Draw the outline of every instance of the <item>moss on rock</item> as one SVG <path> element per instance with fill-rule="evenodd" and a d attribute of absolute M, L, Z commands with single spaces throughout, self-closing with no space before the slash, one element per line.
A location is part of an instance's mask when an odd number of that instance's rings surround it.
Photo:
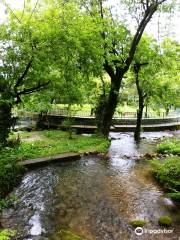
<path fill-rule="evenodd" d="M 159 225 L 162 226 L 167 227 L 172 225 L 172 221 L 171 217 L 167 216 L 161 216 L 158 220 Z"/>
<path fill-rule="evenodd" d="M 136 228 L 137 227 L 143 227 L 146 223 L 146 221 L 145 220 L 137 219 L 135 220 L 133 220 L 129 221 L 129 223 L 132 227 Z"/>

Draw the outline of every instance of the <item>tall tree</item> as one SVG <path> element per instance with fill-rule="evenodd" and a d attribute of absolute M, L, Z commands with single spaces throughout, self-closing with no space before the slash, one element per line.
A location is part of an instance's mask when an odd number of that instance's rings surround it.
<path fill-rule="evenodd" d="M 135 16 L 137 20 L 137 27 L 135 32 L 132 36 L 122 22 L 112 16 L 111 11 L 108 11 L 105 5 L 106 2 L 102 0 L 91 0 L 85 3 L 86 8 L 94 20 L 98 22 L 102 26 L 100 34 L 104 43 L 100 46 L 104 49 L 104 60 L 103 67 L 109 76 L 111 81 L 111 86 L 106 98 L 105 97 L 103 104 L 100 100 L 100 104 L 97 109 L 98 127 L 100 132 L 105 135 L 108 135 L 110 129 L 112 118 L 114 114 L 118 101 L 119 91 L 121 87 L 122 80 L 124 76 L 127 72 L 134 58 L 135 53 L 144 31 L 147 25 L 151 19 L 153 15 L 158 9 L 158 7 L 167 0 L 158 0 L 136 1 L 129 1 L 127 0 L 119 2 L 125 5 L 127 10 Z"/>
<path fill-rule="evenodd" d="M 159 105 L 165 108 L 166 114 L 167 116 L 169 112 L 169 111 L 172 107 L 176 108 L 180 108 L 180 97 L 179 99 L 180 91 L 180 79 L 179 74 L 180 64 L 179 60 L 180 56 L 180 44 L 176 41 L 167 38 L 162 42 L 161 47 L 162 48 L 161 59 L 162 62 L 161 69 L 157 77 L 157 79 L 160 83 L 159 94 L 157 95 L 156 102 L 156 106 Z"/>
<path fill-rule="evenodd" d="M 13 126 L 12 109 L 15 104 L 20 102 L 24 99 L 30 100 L 29 97 L 22 97 L 38 91 L 48 85 L 49 90 L 46 88 L 45 100 L 51 102 L 55 99 L 57 102 L 64 101 L 73 103 L 79 101 L 82 96 L 81 92 L 88 82 L 91 74 L 97 75 L 98 67 L 93 64 L 95 62 L 101 62 L 101 49 L 95 49 L 99 40 L 96 33 L 99 32 L 98 26 L 93 23 L 92 19 L 80 10 L 74 2 L 55 1 L 42 1 L 41 5 L 37 5 L 35 10 L 28 6 L 22 11 L 10 11 L 8 21 L 1 26 L 2 30 L 0 34 L 1 48 L 1 62 L 0 89 L 2 93 L 0 96 L 3 103 L 0 107 L 1 115 L 0 122 L 1 134 L 0 142 L 5 144 L 11 127 Z M 36 94 L 40 100 L 43 95 Z"/>
<path fill-rule="evenodd" d="M 93 84 L 93 76 L 99 76 L 99 71 L 98 66 L 102 64 L 102 57 L 101 49 L 96 48 L 100 39 L 97 34 L 99 31 L 99 26 L 95 25 L 95 24 L 90 17 L 79 9 L 79 6 L 72 1 L 67 2 L 54 0 L 55 1 L 46 1 L 46 4 L 42 7 L 41 11 L 43 15 L 42 18 L 46 23 L 47 32 L 50 31 L 47 35 L 47 41 L 49 42 L 50 54 L 53 59 L 53 63 L 51 63 L 51 77 L 52 81 L 49 86 L 49 89 L 46 89 L 44 97 L 39 93 L 32 96 L 33 102 L 26 101 L 28 105 L 32 105 L 38 101 L 39 105 L 42 110 L 47 106 L 51 107 L 51 104 L 41 104 L 49 101 L 49 103 L 53 101 L 56 103 L 78 104 L 82 103 L 86 93 Z M 93 63 L 100 63 L 96 65 Z"/>
<path fill-rule="evenodd" d="M 158 89 L 160 85 L 160 80 L 157 80 L 158 73 L 161 71 L 161 60 L 159 52 L 159 49 L 156 40 L 152 38 L 145 35 L 141 40 L 137 48 L 137 49 L 133 62 L 133 67 L 132 67 L 134 74 L 136 88 L 137 90 L 138 98 L 137 121 L 134 136 L 135 139 L 138 143 L 140 139 L 141 125 L 143 114 L 144 107 L 146 106 L 154 97 L 155 99 L 159 92 Z"/>
<path fill-rule="evenodd" d="M 9 133 L 14 124 L 14 120 L 12 113 L 13 106 L 21 102 L 21 97 L 35 92 L 40 90 L 47 86 L 49 82 L 49 74 L 50 70 L 48 66 L 48 47 L 46 44 L 43 34 L 39 34 L 39 26 L 35 23 L 32 10 L 33 9 L 29 10 L 24 18 L 22 23 L 17 12 L 17 16 L 14 12 L 10 11 L 8 20 L 5 23 L 1 24 L 0 39 L 0 144 L 6 144 Z M 46 58 L 46 63 L 44 62 L 44 58 Z"/>

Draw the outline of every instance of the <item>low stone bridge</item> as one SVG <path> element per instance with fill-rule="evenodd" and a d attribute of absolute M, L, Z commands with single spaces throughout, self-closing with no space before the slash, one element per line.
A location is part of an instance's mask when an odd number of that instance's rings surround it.
<path fill-rule="evenodd" d="M 65 120 L 70 117 L 66 115 L 60 114 L 62 115 L 53 113 L 55 112 L 50 112 L 47 114 L 41 115 L 41 117 L 37 114 L 32 114 L 20 118 L 19 123 L 19 125 L 24 126 L 34 126 L 38 125 L 39 128 L 47 128 L 64 129 L 68 127 L 64 125 L 64 120 Z M 142 121 L 142 127 L 144 131 L 155 131 L 172 130 L 176 130 L 180 129 L 180 116 L 175 116 L 177 117 L 165 117 L 143 118 Z M 78 131 L 76 132 L 85 133 L 89 133 L 93 132 L 97 130 L 96 125 L 95 117 L 93 116 L 71 116 L 71 122 L 72 120 L 71 128 L 72 128 Z M 130 131 L 134 131 L 136 124 L 136 118 L 132 118 L 122 117 L 124 118 L 115 117 L 112 122 L 111 131 L 119 132 L 123 131 L 126 132 Z"/>

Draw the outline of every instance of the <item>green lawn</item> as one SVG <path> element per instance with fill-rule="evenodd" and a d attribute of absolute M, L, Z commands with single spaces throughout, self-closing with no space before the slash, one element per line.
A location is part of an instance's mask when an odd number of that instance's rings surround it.
<path fill-rule="evenodd" d="M 71 152 L 77 152 L 79 153 L 95 151 L 100 152 L 107 152 L 109 144 L 109 140 L 103 137 L 95 135 L 89 136 L 85 136 L 73 134 L 73 138 L 69 139 L 67 132 L 63 131 L 55 130 L 49 131 L 41 131 L 26 133 L 28 132 L 23 132 L 19 135 L 21 139 L 20 145 L 15 148 L 5 148 L 1 153 L 1 157 L 10 158 L 14 158 L 17 160 L 23 160 L 46 156 L 50 156 L 62 153 Z"/>

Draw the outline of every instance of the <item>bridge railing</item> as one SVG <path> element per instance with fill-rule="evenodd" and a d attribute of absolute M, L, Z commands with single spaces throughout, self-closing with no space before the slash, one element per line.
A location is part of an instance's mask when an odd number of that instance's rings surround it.
<path fill-rule="evenodd" d="M 93 117 L 95 116 L 93 111 L 83 110 L 69 110 L 71 111 L 64 109 L 54 109 L 54 110 L 47 111 L 49 115 L 66 116 L 71 116 L 88 117 Z M 114 118 L 135 118 L 137 117 L 137 113 L 136 112 L 132 112 L 128 111 L 130 112 L 121 112 L 117 113 L 117 111 L 114 115 Z M 149 113 L 144 113 L 143 116 L 145 118 L 165 118 L 166 116 L 165 112 L 161 112 L 157 114 L 154 112 L 147 112 Z"/>
<path fill-rule="evenodd" d="M 79 117 L 84 117 L 91 118 L 95 117 L 94 112 L 93 112 L 89 110 L 70 110 L 70 111 L 66 109 L 52 109 L 54 110 L 50 110 L 46 113 L 49 115 L 56 116 L 60 116 Z M 161 112 L 157 114 L 158 113 L 152 112 L 147 112 L 149 113 L 144 113 L 143 116 L 144 119 L 155 118 L 164 118 L 179 117 L 180 115 L 172 112 L 170 115 L 166 116 L 165 112 Z M 130 112 L 117 112 L 114 114 L 114 118 L 117 119 L 125 118 L 130 119 L 132 118 L 133 119 L 137 118 L 137 114 L 136 112 L 132 112 L 128 111 Z M 19 111 L 17 115 L 17 117 L 25 119 L 26 118 L 33 118 L 34 120 L 38 118 L 39 113 L 23 111 Z M 44 114 L 46 114 L 45 112 Z"/>

